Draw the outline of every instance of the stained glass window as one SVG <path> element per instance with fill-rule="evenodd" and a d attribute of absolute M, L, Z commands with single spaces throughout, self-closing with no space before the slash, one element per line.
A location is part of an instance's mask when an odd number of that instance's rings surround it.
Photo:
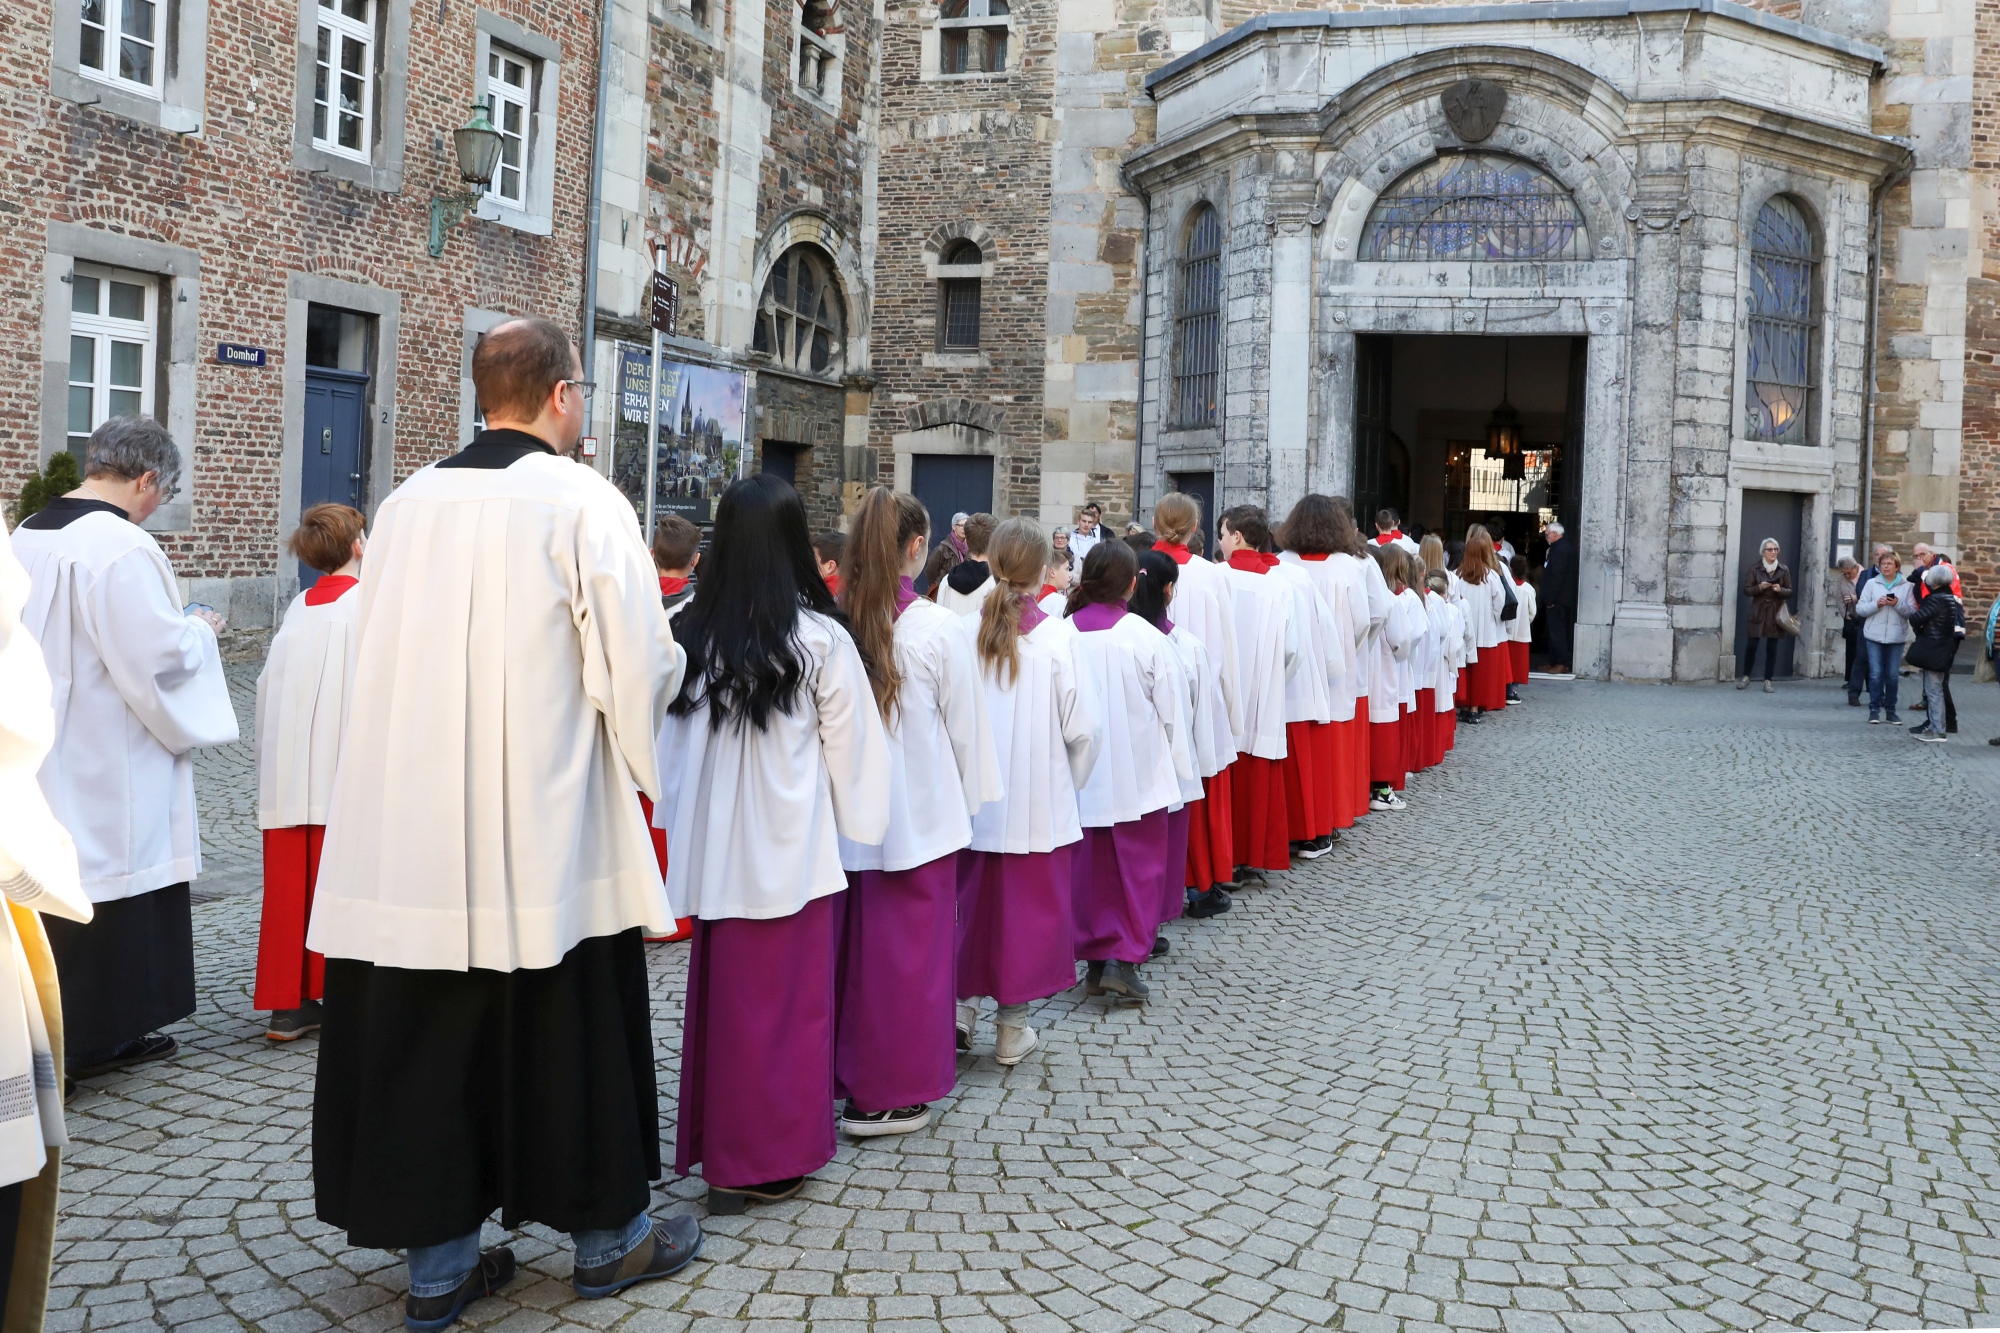
<path fill-rule="evenodd" d="M 1216 421 L 1221 336 L 1222 228 L 1219 213 L 1211 206 L 1203 203 L 1188 224 L 1180 267 L 1176 310 L 1175 419 L 1180 426 L 1208 426 Z"/>
<path fill-rule="evenodd" d="M 1752 231 L 1748 308 L 1746 431 L 1749 438 L 1799 443 L 1807 440 L 1812 379 L 1814 241 L 1809 223 L 1799 205 L 1780 195 L 1763 204 Z"/>
<path fill-rule="evenodd" d="M 1368 221 L 1359 256 L 1366 260 L 1550 261 L 1588 259 L 1589 247 L 1585 223 L 1567 189 L 1527 161 L 1491 154 L 1463 154 L 1441 157 L 1405 174 L 1380 196 Z"/>

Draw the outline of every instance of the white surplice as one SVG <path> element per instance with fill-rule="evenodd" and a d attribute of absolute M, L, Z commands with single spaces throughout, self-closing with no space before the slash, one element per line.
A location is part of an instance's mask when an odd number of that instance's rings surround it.
<path fill-rule="evenodd" d="M 1195 774 L 1190 738 L 1185 729 L 1186 685 L 1177 654 L 1165 635 L 1140 617 L 1127 613 L 1106 629 L 1075 632 L 1072 649 L 1084 691 L 1102 728 L 1103 743 L 1086 784 L 1079 791 L 1080 818 L 1085 828 L 1113 827 L 1183 803 L 1183 782 Z"/>
<path fill-rule="evenodd" d="M 1191 713 L 1191 744 L 1198 787 L 1189 799 L 1201 799 L 1200 782 L 1224 770 L 1237 756 L 1233 730 L 1218 674 L 1203 642 L 1178 621 L 1171 621 L 1171 612 L 1178 609 L 1178 595 L 1168 611 L 1173 628 L 1168 636 L 1180 657 L 1188 683 Z"/>
<path fill-rule="evenodd" d="M 978 623 L 918 597 L 898 616 L 894 628 L 894 662 L 902 679 L 895 714 L 884 719 L 890 754 L 888 793 L 890 820 L 883 838 L 870 842 L 842 837 L 839 857 L 845 870 L 907 870 L 966 848 L 972 837 L 971 817 L 982 805 L 1005 795 L 986 708 L 974 638 Z"/>
<path fill-rule="evenodd" d="M 1242 714 L 1236 737 L 1237 751 L 1272 761 L 1286 757 L 1286 685 L 1297 666 L 1298 636 L 1293 620 L 1289 585 L 1273 575 L 1224 566 L 1223 571 L 1232 602 L 1240 676 L 1238 698 Z"/>
<path fill-rule="evenodd" d="M 201 866 L 191 750 L 236 741 L 239 734 L 214 633 L 207 624 L 183 613 L 170 567 L 153 536 L 119 514 L 98 510 L 56 529 L 21 528 L 12 539 L 31 582 L 21 624 L 39 644 L 53 685 L 56 743 L 40 769 L 40 783 L 52 810 L 76 842 L 84 890 L 93 902 L 110 902 L 195 879 Z"/>
<path fill-rule="evenodd" d="M 982 805 L 972 819 L 971 851 L 1014 854 L 1045 853 L 1080 841 L 1083 835 L 1077 792 L 1090 778 L 1102 740 L 1100 723 L 1082 686 L 1074 656 L 1075 631 L 1064 620 L 1046 619 L 1018 638 L 1018 668 L 1004 686 L 996 669 L 982 665 L 986 710 L 1005 794 Z"/>
<path fill-rule="evenodd" d="M 1298 662 L 1287 680 L 1285 721 L 1290 722 L 1326 723 L 1333 720 L 1333 696 L 1336 686 L 1348 669 L 1341 648 L 1338 621 L 1313 578 L 1299 564 L 1281 561 L 1265 575 L 1282 581 L 1290 594 L 1290 616 L 1297 642 Z"/>
<path fill-rule="evenodd" d="M 1501 622 L 1505 629 L 1509 642 L 1532 643 L 1532 622 L 1537 610 L 1538 602 L 1537 592 L 1533 584 L 1528 582 L 1512 583 L 1511 575 L 1507 575 L 1517 599 L 1517 613 L 1514 620 Z"/>
<path fill-rule="evenodd" d="M 1398 721 L 1404 701 L 1407 670 L 1404 665 L 1422 629 L 1410 619 L 1410 604 L 1402 597 L 1392 594 L 1383 624 L 1363 650 L 1372 653 L 1370 664 L 1371 685 L 1368 697 L 1368 715 L 1371 723 L 1388 723 Z"/>
<path fill-rule="evenodd" d="M 256 754 L 259 789 L 258 821 L 262 830 L 325 824 L 350 703 L 361 593 L 356 585 L 329 602 L 311 606 L 302 592 L 289 605 L 256 683 Z"/>
<path fill-rule="evenodd" d="M 1233 600 L 1224 567 L 1192 554 L 1186 563 L 1180 565 L 1169 615 L 1177 629 L 1184 629 L 1200 641 L 1217 678 L 1232 732 L 1241 731 L 1243 722 L 1239 693 L 1240 666 Z"/>
<path fill-rule="evenodd" d="M 1473 584 L 1459 578 L 1454 584 L 1454 598 L 1465 614 L 1474 650 L 1473 658 L 1505 641 L 1505 622 L 1499 618 L 1504 608 L 1505 593 L 1500 581 L 1502 575 L 1489 570 L 1482 583 Z"/>
<path fill-rule="evenodd" d="M 664 784 L 653 822 L 666 831 L 670 851 L 666 890 L 676 916 L 708 920 L 781 918 L 794 915 L 809 902 L 847 889 L 838 839 L 880 843 L 890 826 L 890 748 L 859 653 L 846 629 L 829 617 L 801 610 L 795 640 L 806 661 L 804 684 L 791 709 L 772 713 L 763 730 L 729 721 L 713 728 L 705 706 L 685 716 L 669 715 L 658 736 L 658 765 Z"/>
<path fill-rule="evenodd" d="M 1406 644 L 1396 655 L 1399 706 L 1406 709 L 1414 707 L 1417 690 L 1425 684 L 1424 674 L 1428 663 L 1427 655 L 1431 632 L 1430 620 L 1423 604 L 1423 595 L 1413 588 L 1406 588 L 1395 597 L 1403 619 Z"/>
<path fill-rule="evenodd" d="M 935 605 L 958 616 L 970 618 L 976 622 L 998 582 L 990 576 L 970 593 L 961 593 L 951 586 L 947 577 L 937 589 Z"/>
<path fill-rule="evenodd" d="M 629 501 L 596 471 L 554 454 L 531 453 L 502 468 L 426 466 L 396 489 L 378 510 L 361 585 L 354 683 L 316 887 L 307 947 L 326 955 L 409 969 L 509 971 L 553 967 L 579 942 L 639 926 L 664 935 L 674 924 L 635 789 L 658 795 L 655 735 L 686 664 L 661 604 L 658 577 Z"/>
<path fill-rule="evenodd" d="M 48 1021 L 22 933 L 38 934 L 35 911 L 84 923 L 92 919 L 92 904 L 83 890 L 75 845 L 50 808 L 36 776 L 56 737 L 51 681 L 40 648 L 21 623 L 20 614 L 30 594 L 30 579 L 12 552 L 4 524 L 0 522 L 0 889 L 10 904 L 31 910 L 0 912 L 5 934 L 0 940 L 0 1109 L 0 1187 L 31 1179 L 44 1170 L 47 1149 L 68 1143 Z M 36 956 L 48 960 L 46 941 L 36 940 Z"/>
<path fill-rule="evenodd" d="M 1466 661 L 1465 622 L 1462 610 L 1446 595 L 1432 594 L 1426 597 L 1426 607 L 1430 616 L 1437 645 L 1432 683 L 1437 711 L 1448 712 L 1454 709 L 1458 674 Z"/>

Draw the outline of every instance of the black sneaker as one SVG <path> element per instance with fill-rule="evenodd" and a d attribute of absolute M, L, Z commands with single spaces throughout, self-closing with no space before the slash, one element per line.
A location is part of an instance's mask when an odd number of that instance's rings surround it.
<path fill-rule="evenodd" d="M 265 1036 L 271 1041 L 288 1042 L 318 1031 L 322 1025 L 323 1014 L 321 1003 L 316 1000 L 309 1000 L 297 1009 L 273 1011 L 267 1025 Z"/>
<path fill-rule="evenodd" d="M 1233 897 L 1218 884 L 1203 892 L 1189 894 L 1185 914 L 1192 919 L 1207 919 L 1229 911 L 1233 905 Z"/>
<path fill-rule="evenodd" d="M 751 1203 L 776 1203 L 789 1199 L 800 1192 L 807 1177 L 799 1176 L 752 1186 L 730 1188 L 711 1185 L 708 1190 L 707 1209 L 711 1216 L 736 1216 L 744 1214 Z"/>
<path fill-rule="evenodd" d="M 409 1329 L 424 1333 L 445 1328 L 455 1323 L 466 1305 L 499 1291 L 516 1275 L 516 1261 L 511 1249 L 501 1247 L 481 1253 L 476 1266 L 455 1291 L 438 1296 L 406 1297 L 405 1325 Z"/>
<path fill-rule="evenodd" d="M 1116 996 L 1124 1003 L 1142 1003 L 1149 997 L 1150 989 L 1140 977 L 1137 964 L 1114 960 L 1106 964 L 1100 983 L 1100 990 Z"/>
<path fill-rule="evenodd" d="M 1334 839 L 1329 836 L 1322 836 L 1307 842 L 1293 844 L 1292 851 L 1295 856 L 1308 860 L 1317 859 L 1332 850 Z"/>
<path fill-rule="evenodd" d="M 1172 951 L 1168 938 L 1162 933 L 1157 935 L 1151 947 L 1149 957 L 1156 958 L 1166 956 Z"/>
<path fill-rule="evenodd" d="M 86 1079 L 144 1063 L 169 1058 L 178 1053 L 178 1042 L 172 1037 L 157 1032 L 125 1043 L 116 1049 L 108 1059 L 92 1065 L 74 1068 L 68 1071 L 75 1079 Z"/>
<path fill-rule="evenodd" d="M 1240 887 L 1268 887 L 1268 881 L 1262 871 L 1254 867 L 1240 866 L 1236 868 L 1235 884 Z"/>
<path fill-rule="evenodd" d="M 588 1299 L 602 1298 L 639 1283 L 670 1276 L 684 1268 L 699 1254 L 703 1241 L 700 1225 L 692 1216 L 683 1215 L 655 1221 L 649 1240 L 618 1260 L 588 1268 L 578 1267 L 573 1271 L 573 1285 L 579 1296 Z"/>
<path fill-rule="evenodd" d="M 928 1126 L 931 1116 L 929 1105 L 923 1104 L 883 1111 L 866 1113 L 857 1111 L 850 1101 L 841 1114 L 839 1127 L 853 1137 L 864 1138 L 914 1133 Z"/>

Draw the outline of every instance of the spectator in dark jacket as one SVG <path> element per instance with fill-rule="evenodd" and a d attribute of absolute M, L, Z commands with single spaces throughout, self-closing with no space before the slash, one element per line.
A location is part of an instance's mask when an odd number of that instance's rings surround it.
<path fill-rule="evenodd" d="M 1560 521 L 1551 521 L 1544 530 L 1548 542 L 1543 576 L 1539 588 L 1552 673 L 1569 673 L 1573 665 L 1574 624 L 1576 615 L 1578 588 L 1578 560 L 1575 540 L 1568 538 Z"/>
<path fill-rule="evenodd" d="M 1959 616 L 1962 633 L 1963 610 L 1962 606 L 1963 588 L 1949 557 L 1920 542 L 1913 546 L 1913 560 L 1916 567 L 1912 577 L 1914 595 L 1919 606 L 1930 593 L 1924 576 L 1927 571 L 1940 565 L 1950 571 L 1948 592 L 1960 602 Z M 1943 685 L 1943 696 L 1945 711 L 1945 734 L 1955 734 L 1958 730 L 1955 703 L 1947 673 Z M 1928 695 L 1914 706 L 1927 713 L 1925 726 L 1929 726 Z"/>
<path fill-rule="evenodd" d="M 1941 743 L 1946 740 L 1949 727 L 1936 725 L 1947 718 L 1946 686 L 1951 665 L 1965 632 L 1962 604 L 1951 590 L 1955 575 L 1949 564 L 1938 561 L 1925 570 L 1921 582 L 1926 590 L 1909 622 L 1914 635 L 1905 660 L 1921 670 L 1928 708 L 1925 724 L 1911 730 L 1917 739 Z"/>
<path fill-rule="evenodd" d="M 1844 557 L 1836 564 L 1840 575 L 1843 613 L 1842 633 L 1845 647 L 1845 679 L 1849 706 L 1860 706 L 1862 691 L 1866 684 L 1866 657 L 1862 645 L 1862 618 L 1858 606 L 1860 591 L 1870 576 L 1853 557 Z"/>
<path fill-rule="evenodd" d="M 1768 538 L 1761 544 L 1759 561 L 1753 562 L 1744 574 L 1742 594 L 1749 601 L 1737 688 L 1746 688 L 1755 667 L 1759 645 L 1764 647 L 1764 691 L 1772 693 L 1778 646 L 1783 634 L 1778 618 L 1794 591 L 1791 572 L 1780 560 L 1780 544 Z"/>

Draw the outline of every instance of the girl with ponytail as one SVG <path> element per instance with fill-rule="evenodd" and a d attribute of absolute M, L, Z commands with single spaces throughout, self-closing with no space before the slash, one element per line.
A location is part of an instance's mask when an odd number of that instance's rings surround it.
<path fill-rule="evenodd" d="M 1071 891 L 1073 848 L 1083 837 L 1076 791 L 1091 774 L 1097 751 L 1097 724 L 1081 689 L 1071 647 L 1075 634 L 1064 622 L 1049 618 L 1033 600 L 1052 557 L 1049 541 L 1037 523 L 1020 517 L 999 525 L 986 547 L 994 588 L 984 602 L 976 632 L 980 675 L 1006 795 L 983 805 L 973 818 L 970 848 L 958 858 L 958 883 L 957 1023 L 960 1049 L 970 1049 L 983 996 L 998 1004 L 995 1062 L 1011 1067 L 1036 1046 L 1036 1032 L 1025 1023 L 1027 1005 L 1075 985 Z"/>
<path fill-rule="evenodd" d="M 1137 969 L 1152 953 L 1169 859 L 1169 808 L 1184 803 L 1184 784 L 1196 781 L 1183 672 L 1171 643 L 1156 627 L 1126 609 L 1138 583 L 1138 559 L 1126 543 L 1107 540 L 1091 547 L 1069 596 L 1067 622 L 1085 693 L 1101 721 L 1103 741 L 1100 757 L 1078 795 L 1084 839 L 1076 845 L 1072 887 L 1075 956 L 1087 962 L 1086 995 L 1113 994 L 1128 1003 L 1143 1002 L 1150 991 Z"/>
<path fill-rule="evenodd" d="M 950 1093 L 957 1073 L 954 1029 L 957 857 L 972 839 L 971 815 L 1003 794 L 973 643 L 962 618 L 917 595 L 912 578 L 922 568 L 930 523 L 924 507 L 912 496 L 876 486 L 854 514 L 843 557 L 841 603 L 869 665 L 870 686 L 890 743 L 887 832 L 872 844 L 842 839 L 839 855 L 849 883 L 841 957 L 835 1068 L 835 1092 L 846 1099 L 839 1125 L 857 1138 L 914 1132 L 930 1123 L 929 1103 Z"/>

